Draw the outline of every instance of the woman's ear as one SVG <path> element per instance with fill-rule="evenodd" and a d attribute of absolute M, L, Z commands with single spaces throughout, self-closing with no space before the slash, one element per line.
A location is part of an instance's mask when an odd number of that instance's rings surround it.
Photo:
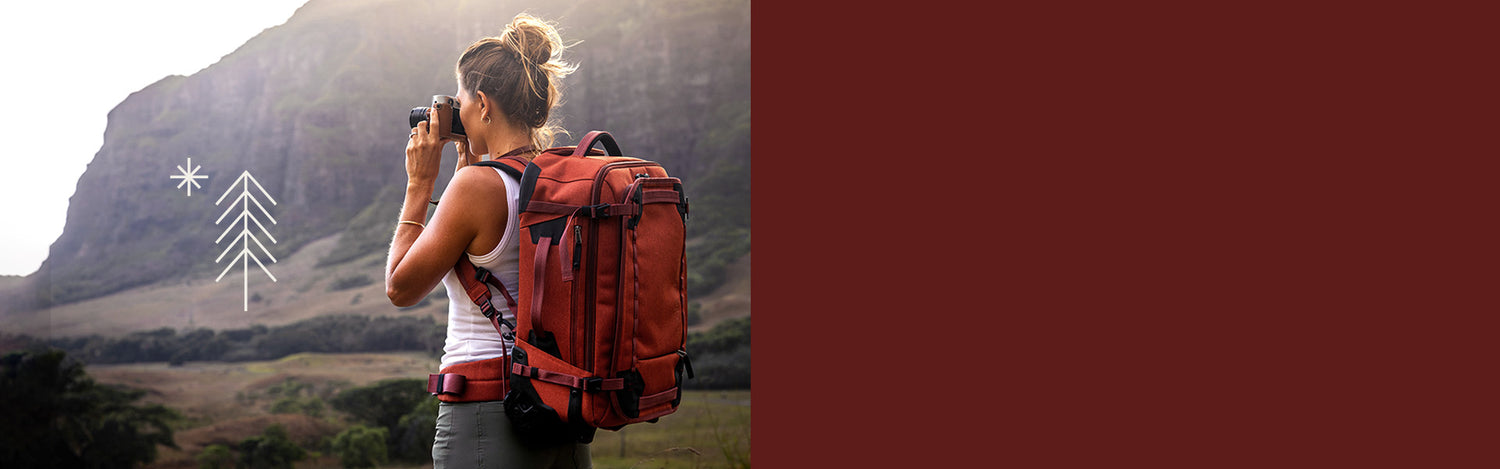
<path fill-rule="evenodd" d="M 475 91 L 476 101 L 478 104 L 481 117 L 490 116 L 490 112 L 494 110 L 494 106 L 489 96 L 482 91 Z M 491 121 L 495 117 L 490 117 Z"/>

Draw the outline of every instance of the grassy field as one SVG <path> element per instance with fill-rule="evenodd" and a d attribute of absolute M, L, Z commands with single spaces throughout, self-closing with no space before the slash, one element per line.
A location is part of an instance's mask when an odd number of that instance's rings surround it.
<path fill-rule="evenodd" d="M 181 413 L 184 419 L 175 430 L 175 439 L 180 449 L 162 448 L 157 462 L 148 467 L 159 468 L 198 467 L 192 458 L 210 444 L 232 444 L 261 433 L 270 424 L 280 423 L 286 426 L 294 441 L 313 450 L 326 437 L 332 437 L 349 424 L 330 408 L 320 419 L 299 414 L 271 414 L 269 408 L 273 399 L 267 396 L 267 390 L 290 379 L 312 384 L 316 393 L 327 396 L 346 388 L 367 385 L 383 379 L 425 377 L 437 364 L 436 359 L 417 353 L 314 354 L 293 354 L 278 360 L 240 363 L 190 362 L 178 367 L 157 363 L 88 366 L 87 372 L 99 382 L 123 385 L 148 391 L 143 402 L 163 404 Z M 308 465 L 304 467 L 337 467 L 337 461 L 331 459 L 333 466 Z"/>
<path fill-rule="evenodd" d="M 629 426 L 618 432 L 601 430 L 596 435 L 591 454 L 595 468 L 745 468 L 750 467 L 751 419 L 750 390 L 731 391 L 687 391 L 678 411 L 654 424 L 648 423 Z"/>
<path fill-rule="evenodd" d="M 179 449 L 161 448 L 160 458 L 150 468 L 197 468 L 194 457 L 210 444 L 231 444 L 259 433 L 275 422 L 284 425 L 295 442 L 315 452 L 324 438 L 332 437 L 349 425 L 342 415 L 330 408 L 319 417 L 296 414 L 270 414 L 268 390 L 290 379 L 311 384 L 315 394 L 330 395 L 342 389 L 366 385 L 383 379 L 425 377 L 436 365 L 436 360 L 418 353 L 372 353 L 364 354 L 298 354 L 272 361 L 234 363 L 192 362 L 175 368 L 163 363 L 89 366 L 88 373 L 100 382 L 148 390 L 144 402 L 165 404 L 184 415 L 174 432 Z M 591 449 L 595 468 L 729 468 L 750 467 L 750 390 L 736 391 L 688 391 L 678 412 L 657 422 L 634 425 L 617 432 L 600 430 Z M 334 468 L 341 466 L 332 454 L 298 462 L 297 468 Z M 431 467 L 430 463 L 423 465 L 388 464 L 382 467 L 395 468 Z"/>

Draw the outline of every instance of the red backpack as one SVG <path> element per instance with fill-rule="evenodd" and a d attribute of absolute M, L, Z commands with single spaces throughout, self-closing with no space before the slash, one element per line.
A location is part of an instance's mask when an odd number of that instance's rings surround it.
<path fill-rule="evenodd" d="M 530 161 L 514 156 L 476 164 L 499 168 L 520 180 L 519 209 L 520 259 L 518 301 L 488 272 L 462 257 L 455 269 L 468 294 L 501 333 L 516 340 L 510 356 L 455 365 L 429 377 L 429 391 L 448 402 L 502 399 L 518 434 L 546 443 L 591 441 L 596 427 L 617 430 L 627 424 L 651 421 L 674 412 L 680 402 L 683 372 L 693 377 L 686 349 L 686 287 L 685 228 L 689 204 L 681 183 L 653 161 L 623 156 L 610 133 L 596 131 L 586 134 L 577 147 L 550 148 Z M 493 306 L 490 285 L 495 285 L 518 320 L 512 327 Z M 601 143 L 607 154 L 591 148 Z"/>

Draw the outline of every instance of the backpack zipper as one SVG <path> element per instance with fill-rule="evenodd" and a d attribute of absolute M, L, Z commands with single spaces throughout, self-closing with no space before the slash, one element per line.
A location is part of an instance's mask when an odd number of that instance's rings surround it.
<path fill-rule="evenodd" d="M 590 265 L 590 269 L 585 274 L 586 278 L 585 287 L 585 320 L 587 325 L 585 338 L 586 348 L 585 364 L 581 367 L 592 372 L 595 364 L 594 331 L 596 327 L 595 292 L 597 288 L 596 280 L 599 261 L 595 259 Z M 595 175 L 590 197 L 591 204 L 601 204 L 601 190 L 604 184 L 604 180 L 611 170 L 636 166 L 651 167 L 661 167 L 658 163 L 633 158 L 628 160 L 608 163 L 602 166 Z M 592 259 L 598 256 L 598 222 L 590 222 L 589 238 L 596 241 L 590 246 L 589 257 Z M 617 292 L 616 297 L 617 321 L 623 295 Z M 620 334 L 618 326 L 615 333 Z M 624 230 L 623 221 L 620 229 Z"/>
<path fill-rule="evenodd" d="M 580 258 L 582 246 L 582 236 L 579 225 L 573 225 L 574 241 L 574 246 L 572 256 L 572 269 L 575 271 L 579 269 L 580 265 Z"/>

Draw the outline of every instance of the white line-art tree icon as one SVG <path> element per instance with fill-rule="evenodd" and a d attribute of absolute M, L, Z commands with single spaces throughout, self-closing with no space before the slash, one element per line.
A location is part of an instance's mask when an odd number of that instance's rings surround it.
<path fill-rule="evenodd" d="M 237 207 L 240 214 L 231 220 L 230 224 L 214 243 L 218 245 L 237 225 L 240 229 L 237 236 L 232 239 L 228 246 L 214 262 L 219 262 L 238 245 L 240 247 L 239 254 L 231 260 L 215 281 L 220 281 L 236 261 L 241 261 L 244 275 L 244 311 L 248 311 L 248 263 L 253 260 L 274 283 L 276 279 L 250 248 L 252 241 L 267 257 L 273 263 L 278 262 L 250 229 L 252 222 L 275 245 L 276 240 L 251 210 L 252 203 L 273 226 L 276 221 L 250 190 L 252 183 L 274 207 L 276 202 L 254 178 L 249 171 L 244 171 L 214 205 L 219 205 L 237 187 L 241 188 L 240 195 L 228 205 L 215 224 L 220 224 L 228 214 L 233 213 Z"/>

